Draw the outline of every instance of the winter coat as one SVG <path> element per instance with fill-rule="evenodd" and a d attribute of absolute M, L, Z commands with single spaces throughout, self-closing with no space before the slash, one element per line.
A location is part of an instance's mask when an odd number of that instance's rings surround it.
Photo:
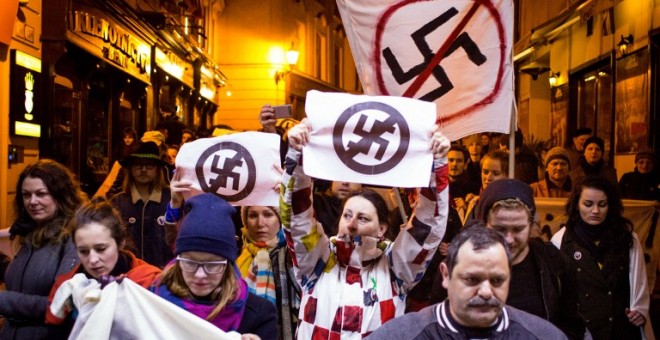
<path fill-rule="evenodd" d="M 577 276 L 580 311 L 590 332 L 595 340 L 606 339 L 632 339 L 653 338 L 653 331 L 650 324 L 649 307 L 650 300 L 643 253 L 637 237 L 633 232 L 634 242 L 628 254 L 617 254 L 613 252 L 604 255 L 601 269 L 588 249 L 580 245 L 574 232 L 564 227 L 553 236 L 552 243 L 570 258 L 574 260 L 577 267 Z M 636 327 L 630 323 L 624 311 L 627 308 L 639 311 L 646 319 L 646 327 Z"/>
<path fill-rule="evenodd" d="M 467 334 L 463 333 L 449 321 L 449 303 L 445 302 L 427 307 L 416 313 L 409 313 L 387 323 L 373 333 L 368 339 L 391 340 L 411 339 L 418 340 L 426 339 L 433 340 L 437 339 L 468 340 Z M 567 339 L 565 335 L 556 327 L 547 321 L 534 315 L 519 310 L 510 306 L 504 306 L 501 316 L 493 327 L 487 339 L 496 339 L 537 340 L 535 339 L 554 340 Z"/>
<path fill-rule="evenodd" d="M 118 209 L 127 227 L 128 234 L 132 244 L 128 244 L 127 248 L 139 258 L 144 260 L 150 264 L 162 268 L 174 257 L 171 246 L 167 242 L 167 228 L 176 229 L 175 225 L 166 225 L 164 217 L 167 205 L 171 198 L 169 189 L 162 189 L 161 192 L 154 191 L 145 204 L 136 192 L 127 193 L 123 192 L 114 196 L 111 201 L 114 206 Z"/>
<path fill-rule="evenodd" d="M 621 178 L 619 184 L 622 193 L 622 197 L 627 199 L 648 200 L 660 201 L 660 173 L 654 173 L 654 172 L 643 174 L 636 169 L 632 172 L 625 173 Z"/>
<path fill-rule="evenodd" d="M 147 263 L 146 262 L 135 257 L 135 255 L 126 251 L 119 254 L 126 259 L 129 270 L 124 273 L 115 273 L 113 269 L 113 273 L 118 275 L 125 274 L 125 276 L 146 289 L 149 289 L 161 273 L 160 269 Z M 79 263 L 69 272 L 59 276 L 52 288 L 48 300 L 48 304 L 50 306 L 57 291 L 64 282 L 72 278 L 78 273 L 85 273 L 84 267 Z M 49 307 L 46 309 L 46 323 L 51 324 L 60 324 L 64 322 L 65 318 L 54 315 Z"/>
<path fill-rule="evenodd" d="M 0 291 L 0 313 L 5 319 L 4 325 L 0 332 L 0 339 L 66 339 L 66 330 L 57 326 L 45 325 L 44 320 L 48 303 L 48 296 L 55 281 L 56 277 L 72 270 L 79 262 L 75 247 L 70 239 L 63 244 L 57 243 L 50 243 L 39 248 L 33 247 L 29 234 L 5 273 L 6 291 Z"/>
<path fill-rule="evenodd" d="M 529 253 L 533 258 L 540 275 L 543 303 L 548 320 L 563 331 L 571 339 L 583 339 L 585 331 L 584 321 L 579 313 L 578 291 L 574 289 L 577 285 L 576 268 L 569 258 L 555 248 L 552 244 L 543 242 L 540 238 L 530 238 L 529 243 Z"/>

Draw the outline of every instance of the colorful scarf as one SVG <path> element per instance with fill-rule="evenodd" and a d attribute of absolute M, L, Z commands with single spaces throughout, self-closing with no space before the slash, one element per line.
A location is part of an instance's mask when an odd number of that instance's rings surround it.
<path fill-rule="evenodd" d="M 281 228 L 276 237 L 266 242 L 255 242 L 249 236 L 247 228 L 243 227 L 241 230 L 243 235 L 244 245 L 241 253 L 236 262 L 241 274 L 247 283 L 249 291 L 257 296 L 262 297 L 276 305 L 276 290 L 275 279 L 270 258 L 270 251 L 285 246 L 286 242 L 284 234 Z"/>
<path fill-rule="evenodd" d="M 248 296 L 247 286 L 245 282 L 241 277 L 237 267 L 234 264 L 233 269 L 237 279 L 239 291 L 237 299 L 223 308 L 212 320 L 207 320 L 220 329 L 226 332 L 237 331 L 241 323 L 243 316 Z M 154 293 L 185 310 L 205 320 L 213 311 L 216 305 L 216 301 L 207 301 L 187 299 L 175 295 L 168 289 L 166 285 L 162 284 L 154 289 Z"/>

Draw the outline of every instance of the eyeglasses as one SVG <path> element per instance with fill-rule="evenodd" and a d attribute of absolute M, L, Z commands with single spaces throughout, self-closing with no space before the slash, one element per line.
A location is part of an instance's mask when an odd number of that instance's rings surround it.
<path fill-rule="evenodd" d="M 209 275 L 223 273 L 227 265 L 228 260 L 218 261 L 204 262 L 200 262 L 188 259 L 182 258 L 177 256 L 176 260 L 183 271 L 193 273 L 197 271 L 201 265 L 205 273 Z"/>

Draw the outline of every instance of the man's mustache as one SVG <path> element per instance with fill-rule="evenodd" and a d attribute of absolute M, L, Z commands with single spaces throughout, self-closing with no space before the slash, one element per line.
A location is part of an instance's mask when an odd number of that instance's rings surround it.
<path fill-rule="evenodd" d="M 493 297 L 487 300 L 482 298 L 482 297 L 477 296 L 472 299 L 468 302 L 468 307 L 499 307 L 502 305 L 500 300 L 495 297 Z"/>

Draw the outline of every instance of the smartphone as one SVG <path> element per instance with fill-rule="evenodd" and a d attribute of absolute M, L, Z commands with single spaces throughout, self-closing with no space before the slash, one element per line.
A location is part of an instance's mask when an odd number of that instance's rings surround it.
<path fill-rule="evenodd" d="M 276 119 L 285 118 L 291 118 L 292 116 L 292 106 L 288 104 L 286 105 L 282 105 L 272 106 L 272 107 L 274 111 L 274 115 Z"/>

